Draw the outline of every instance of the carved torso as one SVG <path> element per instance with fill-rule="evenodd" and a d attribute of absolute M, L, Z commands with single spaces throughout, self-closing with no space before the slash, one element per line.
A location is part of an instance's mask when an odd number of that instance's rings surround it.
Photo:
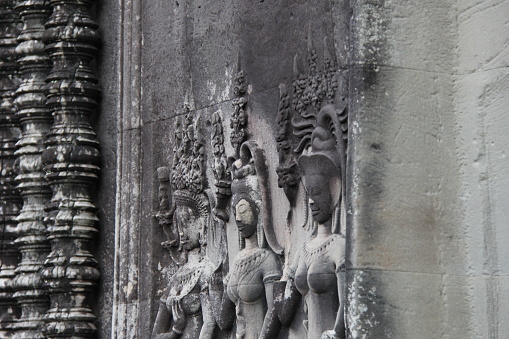
<path fill-rule="evenodd" d="M 242 250 L 235 259 L 232 268 L 227 288 L 227 292 L 230 299 L 236 304 L 237 322 L 237 338 L 251 339 L 258 338 L 267 309 L 267 304 L 265 288 L 265 283 L 270 283 L 280 278 L 282 274 L 276 255 L 271 251 L 261 248 L 252 251 Z"/>
<path fill-rule="evenodd" d="M 181 338 L 198 338 L 203 324 L 201 300 L 201 294 L 206 286 L 206 282 L 211 272 L 211 267 L 209 262 L 202 262 L 197 265 L 191 265 L 180 268 L 171 278 L 168 287 L 169 287 L 168 294 L 161 299 L 173 316 L 173 321 L 176 321 L 178 317 L 178 312 L 182 312 L 186 319 L 187 323 Z"/>
<path fill-rule="evenodd" d="M 322 241 L 309 241 L 304 244 L 301 250 L 300 259 L 295 275 L 295 283 L 298 290 L 305 298 L 308 316 L 308 338 L 319 338 L 323 331 L 333 329 L 339 305 L 337 278 L 338 272 L 344 268 L 345 259 L 344 256 L 345 240 L 342 236 L 334 234 Z"/>

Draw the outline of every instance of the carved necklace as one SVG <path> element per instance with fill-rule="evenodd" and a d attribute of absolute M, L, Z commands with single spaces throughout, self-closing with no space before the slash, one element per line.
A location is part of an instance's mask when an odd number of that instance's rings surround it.
<path fill-rule="evenodd" d="M 303 252 L 306 264 L 309 266 L 312 263 L 319 257 L 320 257 L 327 253 L 331 246 L 334 241 L 340 237 L 337 235 L 331 235 L 329 238 L 322 242 L 317 245 L 311 246 L 310 242 L 306 242 L 303 247 Z"/>
<path fill-rule="evenodd" d="M 233 274 L 237 276 L 239 280 L 248 273 L 253 271 L 254 268 L 259 266 L 269 255 L 268 251 L 262 249 L 258 249 L 257 251 L 242 258 L 237 258 L 235 265 L 233 269 Z"/>
<path fill-rule="evenodd" d="M 201 264 L 198 268 L 188 268 L 182 269 L 182 272 L 177 272 L 172 278 L 170 282 L 171 287 L 170 294 L 173 294 L 175 298 L 180 299 L 187 295 L 195 287 L 199 280 L 201 276 L 203 268 Z M 171 292 L 176 292 L 172 293 Z"/>

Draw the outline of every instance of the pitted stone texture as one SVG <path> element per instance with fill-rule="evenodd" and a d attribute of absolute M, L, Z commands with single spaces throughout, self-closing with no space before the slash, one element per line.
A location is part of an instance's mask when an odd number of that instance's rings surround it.
<path fill-rule="evenodd" d="M 509 300 L 505 286 L 506 262 L 499 259 L 507 256 L 507 249 L 499 242 L 509 236 L 505 226 L 509 211 L 506 207 L 507 193 L 501 188 L 507 186 L 505 147 L 508 143 L 506 129 L 509 123 L 505 110 L 507 99 L 507 72 L 503 67 L 508 43 L 505 2 L 455 1 L 427 2 L 409 6 L 400 1 L 389 1 L 379 4 L 369 1 L 359 1 L 354 4 L 353 35 L 354 64 L 351 87 L 352 148 L 350 154 L 351 167 L 352 221 L 349 241 L 352 264 L 348 317 L 350 327 L 368 338 L 488 337 L 493 338 L 507 333 L 502 304 Z M 365 312 L 360 313 L 356 305 L 366 297 Z M 377 285 L 376 297 L 368 299 L 370 288 Z M 364 274 L 376 277 L 376 281 L 361 279 Z M 488 47 L 481 41 L 483 36 L 493 43 Z M 387 333 L 377 326 L 382 320 Z M 374 33 L 362 38 L 362 32 Z"/>

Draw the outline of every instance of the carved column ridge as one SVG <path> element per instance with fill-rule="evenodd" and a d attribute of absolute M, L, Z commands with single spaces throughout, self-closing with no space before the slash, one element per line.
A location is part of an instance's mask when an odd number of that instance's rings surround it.
<path fill-rule="evenodd" d="M 51 305 L 44 319 L 46 323 L 42 331 L 47 338 L 95 337 L 96 329 L 89 299 L 99 277 L 97 263 L 90 250 L 90 241 L 96 237 L 98 220 L 96 213 L 96 207 L 91 197 L 90 189 L 96 183 L 100 168 L 99 145 L 94 131 L 90 124 L 90 115 L 96 112 L 99 92 L 97 85 L 98 80 L 91 68 L 91 63 L 96 53 L 99 42 L 98 27 L 91 17 L 89 12 L 93 1 L 81 0 L 50 0 L 53 12 L 46 23 L 43 38 L 52 63 L 52 69 L 46 80 L 45 90 L 47 97 L 47 106 L 54 116 L 54 121 L 45 142 L 46 147 L 42 155 L 46 177 L 54 193 L 50 201 L 46 206 L 48 235 L 51 245 L 51 251 L 46 260 L 41 274 L 49 289 Z"/>
<path fill-rule="evenodd" d="M 12 282 L 19 259 L 19 253 L 14 244 L 17 235 L 16 228 L 16 219 L 22 203 L 14 181 L 15 175 L 15 145 L 19 138 L 20 134 L 19 122 L 15 114 L 14 101 L 14 94 L 19 84 L 19 77 L 16 62 L 15 49 L 20 28 L 19 21 L 19 16 L 15 8 L 15 2 L 11 0 L 1 0 L 0 5 L 0 95 L 2 99 L 0 107 L 0 221 L 0 338 L 11 338 L 14 331 L 13 327 L 19 315 L 19 309 L 15 300 Z"/>
<path fill-rule="evenodd" d="M 14 241 L 20 250 L 22 257 L 13 280 L 13 286 L 16 291 L 15 296 L 23 312 L 15 326 L 16 332 L 13 338 L 44 338 L 42 332 L 43 318 L 49 306 L 47 292 L 40 274 L 45 259 L 49 252 L 50 246 L 46 236 L 46 228 L 44 221 L 46 214 L 44 209 L 51 196 L 51 190 L 45 178 L 42 163 L 43 142 L 52 122 L 51 112 L 46 108 L 46 96 L 44 92 L 45 79 L 50 71 L 50 64 L 42 38 L 45 29 L 44 25 L 51 11 L 48 0 L 27 0 L 18 2 L 17 6 L 23 23 L 23 29 L 18 38 L 17 54 L 19 68 L 22 74 L 22 82 L 17 91 L 15 102 L 22 129 L 22 136 L 16 145 L 19 168 L 16 180 L 23 199 L 23 207 L 17 219 L 18 238 Z"/>

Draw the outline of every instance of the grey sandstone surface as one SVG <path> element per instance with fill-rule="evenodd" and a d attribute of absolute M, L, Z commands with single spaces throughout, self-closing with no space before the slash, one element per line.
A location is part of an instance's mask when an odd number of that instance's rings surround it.
<path fill-rule="evenodd" d="M 63 0 L 51 3 L 60 13 L 54 25 L 65 27 L 79 39 L 98 46 L 76 54 L 91 65 L 102 94 L 88 120 L 97 135 L 101 160 L 99 178 L 85 178 L 99 222 L 96 236 L 88 229 L 52 242 L 52 251 L 72 257 L 89 243 L 101 277 L 87 279 L 88 270 L 59 279 L 49 268 L 54 261 L 39 262 L 48 285 L 31 287 L 37 292 L 46 291 L 61 311 L 86 294 L 95 319 L 80 320 L 96 329 L 84 335 L 115 339 L 148 338 L 202 338 L 306 338 L 335 328 L 337 338 L 411 339 L 430 338 L 509 338 L 509 154 L 509 2 L 505 0 L 435 0 L 414 2 L 399 0 L 263 0 L 252 1 L 158 0 L 85 1 Z M 22 124 L 13 117 L 14 86 L 24 71 L 14 69 L 15 34 L 21 34 L 23 16 L 15 17 L 13 1 L 0 1 L 1 136 L 2 232 L 0 247 L 0 334 L 12 337 L 25 326 L 20 310 L 29 308 L 11 285 L 16 266 L 30 267 L 30 260 L 14 251 L 13 240 L 27 234 L 14 226 L 21 199 L 12 186 L 15 163 L 14 143 L 19 139 Z M 70 330 L 51 329 L 46 303 L 28 323 L 43 338 L 72 337 Z M 98 27 L 81 18 L 64 21 L 66 11 L 93 4 L 89 10 Z M 64 97 L 50 108 L 55 117 L 66 107 L 66 85 L 44 94 Z M 71 80 L 79 73 L 53 71 L 47 83 Z M 75 182 L 75 174 L 69 174 L 70 199 L 86 200 Z M 44 169 L 63 159 L 67 167 L 88 162 L 54 155 Z M 39 37 L 45 43 L 47 56 L 59 54 L 47 46 L 66 35 Z M 245 285 L 261 289 L 252 308 Z M 96 287 L 58 291 L 69 281 Z M 304 81 L 309 101 L 296 94 L 297 79 Z M 70 148 L 82 138 L 74 136 L 54 141 Z M 49 15 L 50 9 L 27 1 L 25 5 Z M 330 300 L 331 307 L 313 293 L 318 287 Z M 61 322 L 82 330 L 80 321 L 71 318 Z M 51 181 L 55 193 L 68 182 Z M 85 270 L 96 265 L 84 254 Z M 296 150 L 303 134 L 308 148 Z M 47 234 L 58 238 L 59 231 L 49 226 Z M 78 126 L 67 121 L 63 134 Z M 306 126 L 308 112 L 312 113 L 313 126 Z M 64 203 L 46 207 L 51 214 Z M 242 284 L 246 276 L 253 275 L 252 284 Z M 321 280 L 313 282 L 312 265 Z M 302 165 L 307 156 L 315 163 Z M 193 246 L 193 231 L 200 232 Z M 242 272 L 239 262 L 251 267 Z M 295 119 L 284 120 L 285 111 Z M 280 168 L 294 164 L 286 173 Z M 178 323 L 183 313 L 186 325 Z"/>

